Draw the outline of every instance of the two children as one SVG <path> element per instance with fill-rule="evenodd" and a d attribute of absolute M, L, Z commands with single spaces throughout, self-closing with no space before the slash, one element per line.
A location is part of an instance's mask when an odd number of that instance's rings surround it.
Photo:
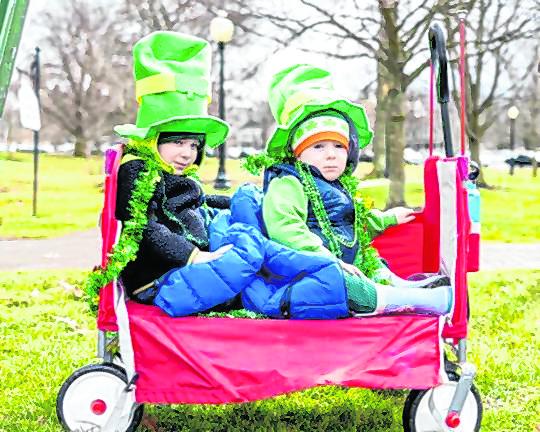
<path fill-rule="evenodd" d="M 369 210 L 357 195 L 357 181 L 352 175 L 358 161 L 359 149 L 370 142 L 372 134 L 363 108 L 335 95 L 329 72 L 307 65 L 296 65 L 276 74 L 270 92 L 270 106 L 279 125 L 268 143 L 267 155 L 273 162 L 265 171 L 262 215 L 269 239 L 300 252 L 295 255 L 268 242 L 250 229 L 239 230 L 234 254 L 220 260 L 232 245 L 223 245 L 210 253 L 208 227 L 216 209 L 228 208 L 230 203 L 227 197 L 205 196 L 193 171 L 202 162 L 205 145 L 218 146 L 228 135 L 228 124 L 208 115 L 210 52 L 207 41 L 173 32 L 156 32 L 139 41 L 133 49 L 137 99 L 140 105 L 136 125 L 122 125 L 114 128 L 118 134 L 129 139 L 125 157 L 119 170 L 116 216 L 123 224 L 122 233 L 106 268 L 92 281 L 97 286 L 119 276 L 130 298 L 142 303 L 157 304 L 165 309 L 171 304 L 190 314 L 229 299 L 239 292 L 229 275 L 245 274 L 241 282 L 250 286 L 242 292 L 245 307 L 271 315 L 295 316 L 287 302 L 299 305 L 299 317 L 317 317 L 321 295 L 334 317 L 345 316 L 351 311 L 359 313 L 386 313 L 406 310 L 423 313 L 444 314 L 450 310 L 452 293 L 446 279 L 436 276 L 415 283 L 398 278 L 385 267 L 371 246 L 372 237 L 393 224 L 409 222 L 414 216 L 409 209 L 397 208 L 385 213 Z M 212 264 L 212 272 L 199 272 L 206 266 L 192 266 L 200 274 L 226 275 L 223 280 L 194 287 L 200 279 L 189 281 L 187 264 Z M 271 269 L 278 278 L 271 282 L 258 269 Z M 290 297 L 294 285 L 300 285 L 305 297 Z M 307 271 L 306 259 L 314 262 L 304 282 L 297 276 Z M 305 268 L 289 268 L 293 262 L 306 262 Z M 231 269 L 227 263 L 235 261 L 242 269 Z M 333 305 L 336 297 L 344 306 L 336 309 Z M 215 297 L 215 303 L 199 301 L 207 297 Z M 283 280 L 286 273 L 293 279 L 290 285 Z M 193 307 L 181 309 L 187 298 Z M 257 300 L 263 286 L 267 295 Z M 313 257 L 301 255 L 307 250 Z M 270 268 L 279 262 L 282 268 Z M 420 284 L 434 289 L 417 288 Z M 278 307 L 280 312 L 268 313 Z"/>

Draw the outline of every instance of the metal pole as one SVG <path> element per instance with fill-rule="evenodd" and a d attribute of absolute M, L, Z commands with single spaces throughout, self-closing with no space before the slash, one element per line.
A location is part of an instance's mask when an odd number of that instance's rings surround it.
<path fill-rule="evenodd" d="M 37 202 L 38 180 L 39 151 L 39 131 L 34 131 L 33 135 L 34 139 L 34 144 L 33 157 L 34 167 L 33 190 L 33 205 L 32 216 L 37 216 Z M 34 60 L 31 66 L 31 76 L 33 80 L 34 91 L 38 102 L 38 106 L 40 106 L 40 99 L 39 95 L 40 83 L 40 62 L 39 58 L 40 48 L 36 46 Z"/>
<path fill-rule="evenodd" d="M 513 150 L 515 149 L 515 119 L 511 118 L 510 121 L 510 149 Z"/>
<path fill-rule="evenodd" d="M 225 168 L 226 148 L 226 144 L 224 141 L 219 148 L 219 167 L 217 176 L 214 185 L 214 189 L 226 189 L 230 188 L 230 183 L 226 175 Z M 224 42 L 218 42 L 218 47 L 220 55 L 220 78 L 219 101 L 219 115 L 222 120 L 225 120 L 225 103 L 224 80 Z"/>

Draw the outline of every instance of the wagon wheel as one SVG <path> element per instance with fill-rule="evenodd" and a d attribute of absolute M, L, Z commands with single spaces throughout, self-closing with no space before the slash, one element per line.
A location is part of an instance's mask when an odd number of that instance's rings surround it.
<path fill-rule="evenodd" d="M 424 390 L 412 390 L 409 394 L 405 402 L 403 410 L 403 428 L 404 432 L 431 432 L 446 431 L 450 430 L 458 432 L 476 432 L 480 430 L 483 409 L 480 395 L 477 389 L 473 384 L 468 394 L 462 411 L 460 415 L 460 425 L 452 429 L 441 426 L 434 416 L 430 407 L 430 400 L 441 415 L 443 422 L 455 391 L 459 377 L 455 372 L 447 371 L 450 382 L 442 384 L 432 389 Z"/>
<path fill-rule="evenodd" d="M 93 364 L 78 369 L 65 381 L 58 393 L 56 407 L 57 416 L 64 429 L 69 431 L 80 430 L 100 430 L 108 421 L 112 413 L 118 397 L 127 385 L 127 379 L 125 371 L 120 367 L 114 364 Z M 114 430 L 126 432 L 134 432 L 142 419 L 143 411 L 143 405 L 133 404 L 129 418 L 116 426 Z"/>

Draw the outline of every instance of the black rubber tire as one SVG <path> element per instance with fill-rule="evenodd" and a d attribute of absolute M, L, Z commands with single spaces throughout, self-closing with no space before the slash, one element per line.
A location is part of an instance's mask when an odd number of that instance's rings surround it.
<path fill-rule="evenodd" d="M 416 432 L 416 427 L 414 423 L 414 419 L 419 405 L 422 399 L 429 390 L 411 390 L 408 395 L 404 405 L 402 417 L 403 427 L 403 432 Z M 483 407 L 481 397 L 479 392 L 475 385 L 473 384 L 470 390 L 475 398 L 478 411 L 477 421 L 473 432 L 478 432 L 480 429 L 483 413 Z M 459 381 L 459 376 L 454 370 L 458 368 L 453 364 L 448 362 L 446 369 L 449 379 L 456 382 Z"/>
<path fill-rule="evenodd" d="M 113 363 L 106 363 L 102 364 L 94 364 L 88 365 L 76 370 L 73 374 L 68 377 L 61 387 L 58 393 L 56 403 L 56 411 L 57 417 L 64 430 L 69 431 L 68 425 L 66 424 L 62 409 L 64 398 L 67 390 L 74 381 L 83 375 L 94 372 L 104 372 L 109 373 L 123 380 L 127 385 L 127 377 L 123 368 Z M 142 419 L 144 411 L 144 407 L 141 403 L 135 410 L 130 424 L 125 432 L 135 432 Z"/>

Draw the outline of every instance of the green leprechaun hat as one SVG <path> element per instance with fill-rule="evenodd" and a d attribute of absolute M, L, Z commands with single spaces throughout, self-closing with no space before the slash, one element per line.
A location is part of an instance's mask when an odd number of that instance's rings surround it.
<path fill-rule="evenodd" d="M 305 64 L 296 64 L 281 71 L 273 76 L 269 91 L 269 102 L 271 111 L 277 123 L 277 127 L 273 134 L 268 140 L 266 149 L 268 154 L 275 157 L 281 157 L 289 151 L 289 136 L 292 129 L 302 121 L 314 113 L 334 110 L 346 115 L 352 122 L 356 129 L 358 137 L 358 144 L 360 148 L 367 146 L 371 141 L 373 134 L 364 107 L 351 102 L 337 94 L 333 87 L 331 74 L 326 70 Z"/>
<path fill-rule="evenodd" d="M 207 111 L 211 96 L 211 82 L 210 78 L 211 60 L 211 49 L 208 41 L 189 35 L 166 31 L 157 31 L 139 40 L 133 47 L 134 67 L 134 75 L 136 83 L 136 97 L 139 104 L 139 108 L 135 125 L 129 124 L 119 125 L 114 128 L 115 132 L 121 136 L 137 140 L 144 140 L 155 137 L 161 132 L 180 132 L 205 134 L 205 143 L 211 147 L 216 147 L 226 139 L 229 131 L 229 125 L 221 119 L 208 115 Z"/>

